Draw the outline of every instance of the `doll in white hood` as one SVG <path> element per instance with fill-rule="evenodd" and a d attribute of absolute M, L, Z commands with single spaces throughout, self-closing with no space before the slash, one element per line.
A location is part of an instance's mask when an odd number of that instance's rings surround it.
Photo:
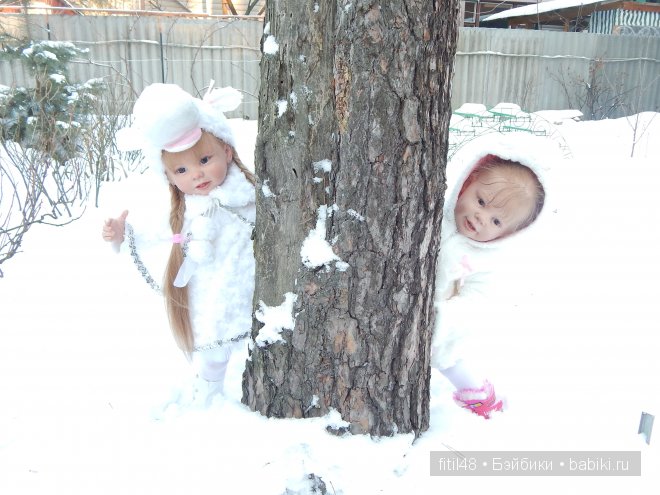
<path fill-rule="evenodd" d="M 489 314 L 485 290 L 492 276 L 499 267 L 498 258 L 502 250 L 527 237 L 532 228 L 536 229 L 547 208 L 546 195 L 548 166 L 560 156 L 548 140 L 519 134 L 486 136 L 466 145 L 451 161 L 447 170 L 448 187 L 445 198 L 441 245 L 436 282 L 436 323 L 432 343 L 431 364 L 455 386 L 454 399 L 456 403 L 476 414 L 488 419 L 493 411 L 502 411 L 503 401 L 496 395 L 494 385 L 474 371 L 472 356 L 475 346 L 479 346 L 479 332 L 488 332 L 491 327 L 488 323 Z"/>
<path fill-rule="evenodd" d="M 117 133 L 118 148 L 125 150 L 141 149 L 154 175 L 154 189 L 167 183 L 170 195 L 169 207 L 143 199 L 140 205 L 142 212 L 131 214 L 135 222 L 127 223 L 128 210 L 104 223 L 102 237 L 129 254 L 147 282 L 156 289 L 161 281 L 172 333 L 178 346 L 190 360 L 198 379 L 196 400 L 208 404 L 214 396 L 222 393 L 228 361 L 235 344 L 248 336 L 251 328 L 252 299 L 254 287 L 254 258 L 252 236 L 255 214 L 254 178 L 237 156 L 232 130 L 222 111 L 233 110 L 240 103 L 241 94 L 231 88 L 209 91 L 203 99 L 194 98 L 175 84 L 153 84 L 144 89 L 134 106 L 133 125 Z M 155 249 L 168 252 L 167 259 L 148 256 Z"/>

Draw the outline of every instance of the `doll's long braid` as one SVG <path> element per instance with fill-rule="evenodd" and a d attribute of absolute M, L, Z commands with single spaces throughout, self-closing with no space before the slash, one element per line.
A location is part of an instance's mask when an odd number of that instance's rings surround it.
<path fill-rule="evenodd" d="M 163 287 L 169 321 L 174 338 L 180 349 L 188 356 L 192 353 L 194 342 L 192 327 L 190 318 L 187 286 L 177 288 L 173 283 L 183 262 L 183 243 L 173 243 L 166 269 Z M 173 233 L 180 233 L 183 226 L 185 210 L 185 204 L 184 195 L 174 185 L 170 184 L 171 203 L 170 224 Z"/>

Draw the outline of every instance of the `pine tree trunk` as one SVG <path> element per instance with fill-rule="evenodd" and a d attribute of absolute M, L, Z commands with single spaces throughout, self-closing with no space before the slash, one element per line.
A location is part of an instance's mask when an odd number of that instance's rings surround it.
<path fill-rule="evenodd" d="M 262 60 L 256 171 L 258 178 L 255 254 L 257 259 L 255 306 L 281 306 L 288 292 L 297 295 L 293 311 L 295 326 L 280 333 L 285 342 L 253 346 L 243 379 L 243 403 L 269 417 L 314 417 L 336 408 L 352 432 L 379 435 L 426 430 L 429 422 L 429 356 L 433 317 L 433 287 L 439 241 L 450 110 L 450 85 L 456 43 L 458 0 L 442 2 L 429 0 L 337 1 L 268 0 L 264 39 L 265 53 Z M 311 269 L 302 262 L 301 247 L 315 227 L 329 243 L 338 260 Z M 328 207 L 325 225 L 318 221 L 322 206 Z M 264 323 L 254 319 L 253 338 L 257 336 Z M 276 53 L 271 48 L 270 35 L 279 44 Z M 332 164 L 329 173 L 323 170 L 322 164 Z"/>

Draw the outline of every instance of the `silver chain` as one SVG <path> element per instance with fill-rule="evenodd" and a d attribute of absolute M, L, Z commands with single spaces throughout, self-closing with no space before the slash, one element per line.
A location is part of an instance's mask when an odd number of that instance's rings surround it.
<path fill-rule="evenodd" d="M 241 221 L 254 229 L 255 225 L 254 223 L 245 218 L 237 212 L 232 208 L 222 205 L 217 199 L 213 206 L 216 208 L 222 209 L 238 218 Z M 251 238 L 253 239 L 253 235 Z M 254 236 L 254 231 L 253 234 Z"/>
<path fill-rule="evenodd" d="M 162 294 L 162 289 L 150 274 L 148 270 L 142 261 L 137 251 L 134 230 L 130 224 L 126 223 L 126 232 L 128 239 L 129 251 L 135 265 L 142 276 L 149 286 L 157 292 Z M 194 347 L 192 352 L 196 352 L 215 349 L 231 343 L 236 343 L 249 337 L 252 332 L 248 331 L 229 339 L 217 340 L 204 345 Z M 214 203 L 214 207 L 223 209 L 254 229 L 254 224 L 233 210 L 218 203 Z M 182 244 L 184 259 L 187 253 L 187 244 L 191 237 L 191 233 L 186 233 L 186 239 Z"/>
<path fill-rule="evenodd" d="M 130 224 L 126 223 L 126 231 L 128 239 L 130 254 L 136 267 L 149 286 L 157 292 L 162 294 L 162 290 L 156 281 L 151 276 L 148 270 L 140 258 L 136 248 L 134 230 Z"/>
<path fill-rule="evenodd" d="M 193 352 L 203 351 L 218 348 L 231 343 L 235 343 L 240 341 L 249 337 L 252 332 L 248 331 L 236 336 L 229 339 L 219 340 L 214 341 L 204 345 L 196 346 L 193 348 Z"/>

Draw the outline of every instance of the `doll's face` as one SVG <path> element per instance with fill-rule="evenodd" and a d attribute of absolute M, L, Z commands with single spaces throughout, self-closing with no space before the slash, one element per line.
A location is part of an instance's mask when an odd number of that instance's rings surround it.
<path fill-rule="evenodd" d="M 521 224 L 531 215 L 535 206 L 532 195 L 525 193 L 525 188 L 533 189 L 532 181 L 528 180 L 529 184 L 519 183 L 526 180 L 513 176 L 509 170 L 488 169 L 482 172 L 464 189 L 457 202 L 454 213 L 456 225 L 459 233 L 475 241 L 486 242 L 507 236 L 516 231 Z"/>
<path fill-rule="evenodd" d="M 181 152 L 162 152 L 162 158 L 168 180 L 185 194 L 200 195 L 206 195 L 225 181 L 227 169 L 233 158 L 232 148 L 209 133 L 203 132 L 202 136 L 192 148 Z"/>

